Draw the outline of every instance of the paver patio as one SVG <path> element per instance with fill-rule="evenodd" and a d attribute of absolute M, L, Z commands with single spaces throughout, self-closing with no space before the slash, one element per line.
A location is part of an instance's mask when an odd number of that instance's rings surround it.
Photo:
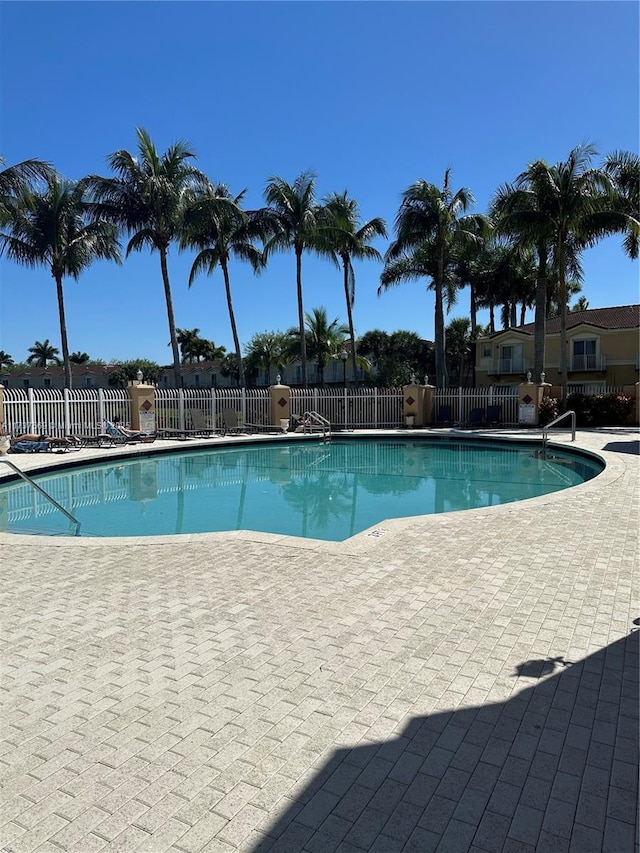
<path fill-rule="evenodd" d="M 633 852 L 636 829 L 638 762 L 638 432 L 621 429 L 578 433 L 578 445 L 601 453 L 609 466 L 600 477 L 571 490 L 517 504 L 454 514 L 389 521 L 342 544 L 245 533 L 115 540 L 0 536 L 3 584 L 0 848 L 7 853 L 119 851 L 249 853 L 435 853 Z M 42 459 L 10 457 L 27 468 Z"/>

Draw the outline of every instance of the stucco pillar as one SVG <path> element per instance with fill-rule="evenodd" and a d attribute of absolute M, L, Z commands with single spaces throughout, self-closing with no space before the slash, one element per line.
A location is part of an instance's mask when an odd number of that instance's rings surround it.
<path fill-rule="evenodd" d="M 279 381 L 280 377 L 278 377 L 278 384 L 269 387 L 270 399 L 270 414 L 272 426 L 284 426 L 283 421 L 290 422 L 291 411 L 290 410 L 290 402 L 291 390 L 289 386 L 282 385 Z"/>
<path fill-rule="evenodd" d="M 518 425 L 537 426 L 539 423 L 539 406 L 542 400 L 545 391 L 551 388 L 550 384 L 545 382 L 535 383 L 531 381 L 531 374 L 529 371 L 527 381 L 518 385 Z"/>
<path fill-rule="evenodd" d="M 0 435 L 1 435 L 8 431 L 6 424 L 8 424 L 8 420 L 5 416 L 4 405 L 4 385 L 0 384 Z"/>
<path fill-rule="evenodd" d="M 145 432 L 156 432 L 156 424 L 155 386 L 143 384 L 142 382 L 134 382 L 129 385 L 127 389 L 129 393 L 131 402 L 131 429 L 138 430 Z"/>
<path fill-rule="evenodd" d="M 640 381 L 635 386 L 635 423 L 640 425 Z"/>
<path fill-rule="evenodd" d="M 425 422 L 424 401 L 424 386 L 413 384 L 403 387 L 403 410 L 402 408 L 403 419 L 408 426 L 424 426 Z M 406 419 L 413 417 L 413 422 L 411 425 Z"/>
<path fill-rule="evenodd" d="M 423 387 L 424 400 L 423 398 L 424 425 L 432 425 L 435 421 L 435 386 L 428 384 L 428 377 L 425 377 L 425 384 Z"/>

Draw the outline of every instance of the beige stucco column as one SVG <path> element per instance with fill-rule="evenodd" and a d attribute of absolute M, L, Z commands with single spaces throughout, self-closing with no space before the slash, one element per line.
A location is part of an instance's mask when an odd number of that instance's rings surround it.
<path fill-rule="evenodd" d="M 539 407 L 546 390 L 547 394 L 551 388 L 550 384 L 543 381 L 539 383 L 535 383 L 531 381 L 529 372 L 527 381 L 518 385 L 518 425 L 537 426 L 539 423 Z"/>
<path fill-rule="evenodd" d="M 156 424 L 155 386 L 143 384 L 142 382 L 134 382 L 129 385 L 127 389 L 129 393 L 131 402 L 131 429 L 138 430 L 145 432 L 155 432 Z"/>
<path fill-rule="evenodd" d="M 424 377 L 426 383 L 423 387 L 423 402 L 424 424 L 427 425 L 432 425 L 435 421 L 435 386 L 428 384 L 428 377 Z"/>
<path fill-rule="evenodd" d="M 5 426 L 8 422 L 8 419 L 5 418 L 4 405 L 4 385 L 0 384 L 0 435 L 4 434 L 7 430 Z"/>
<path fill-rule="evenodd" d="M 284 426 L 283 421 L 289 422 L 290 416 L 290 399 L 291 391 L 290 387 L 280 384 L 280 377 L 278 377 L 278 383 L 269 387 L 270 399 L 270 414 L 272 426 Z"/>
<path fill-rule="evenodd" d="M 424 386 L 415 384 L 403 386 L 403 410 L 402 408 L 403 419 L 407 426 L 424 426 L 425 422 L 424 401 Z M 413 423 L 411 424 L 406 420 L 413 416 Z"/>
<path fill-rule="evenodd" d="M 8 418 L 5 417 L 4 398 L 4 386 L 0 383 L 0 454 L 2 455 L 6 454 L 9 448 L 10 441 L 8 433 Z"/>

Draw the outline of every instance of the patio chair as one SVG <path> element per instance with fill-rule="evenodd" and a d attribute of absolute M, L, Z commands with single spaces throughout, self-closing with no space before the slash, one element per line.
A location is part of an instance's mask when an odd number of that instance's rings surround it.
<path fill-rule="evenodd" d="M 485 422 L 485 412 L 484 408 L 472 408 L 469 414 L 468 425 L 470 427 L 477 427 L 482 426 Z"/>
<path fill-rule="evenodd" d="M 451 405 L 442 405 L 438 407 L 436 418 L 436 425 L 447 425 L 452 423 L 452 409 Z"/>
<path fill-rule="evenodd" d="M 74 438 L 48 436 L 44 434 L 27 433 L 11 438 L 8 450 L 10 453 L 65 452 L 73 449 L 78 450 L 81 446 L 76 438 Z"/>
<path fill-rule="evenodd" d="M 496 426 L 501 424 L 501 414 L 502 406 L 499 404 L 493 404 L 488 406 L 487 410 L 486 419 L 486 424 L 489 426 Z"/>

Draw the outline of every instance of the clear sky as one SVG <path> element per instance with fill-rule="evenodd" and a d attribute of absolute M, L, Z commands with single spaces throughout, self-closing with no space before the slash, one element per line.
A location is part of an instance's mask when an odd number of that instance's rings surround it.
<path fill-rule="evenodd" d="M 316 172 L 318 196 L 345 189 L 359 201 L 363 218 L 385 217 L 391 234 L 402 190 L 418 178 L 439 184 L 450 165 L 453 187 L 469 186 L 477 201 L 474 211 L 484 213 L 498 185 L 514 179 L 535 158 L 557 163 L 582 141 L 592 142 L 602 154 L 621 149 L 639 151 L 639 6 L 638 2 L 480 2 L 0 2 L 0 152 L 9 164 L 34 156 L 48 161 L 69 178 L 108 173 L 105 156 L 118 149 L 136 150 L 135 127 L 146 127 L 161 152 L 176 139 L 187 140 L 197 152 L 199 169 L 237 192 L 247 187 L 246 206 L 261 207 L 266 179 L 274 174 L 291 181 L 306 168 Z M 106 360 L 146 357 L 166 364 L 171 356 L 159 257 L 146 251 L 131 255 L 121 267 L 101 262 L 65 285 L 69 347 Z M 0 347 L 20 361 L 37 338 L 61 346 L 54 283 L 45 269 L 28 270 L 0 261 Z M 286 329 L 297 324 L 294 255 L 275 256 L 259 279 L 244 264 L 232 264 L 231 281 L 241 341 L 245 344 L 254 332 Z M 433 339 L 433 297 L 422 282 L 406 284 L 377 297 L 381 264 L 369 262 L 356 265 L 355 331 L 408 329 Z M 193 255 L 172 249 L 169 261 L 177 327 L 199 328 L 202 336 L 233 348 L 220 270 L 186 288 Z M 592 308 L 638 302 L 638 264 L 623 255 L 619 236 L 584 253 L 584 293 Z M 341 275 L 329 262 L 304 256 L 303 277 L 305 309 L 325 305 L 330 316 L 346 320 Z M 449 317 L 468 316 L 468 291 L 463 291 Z"/>

